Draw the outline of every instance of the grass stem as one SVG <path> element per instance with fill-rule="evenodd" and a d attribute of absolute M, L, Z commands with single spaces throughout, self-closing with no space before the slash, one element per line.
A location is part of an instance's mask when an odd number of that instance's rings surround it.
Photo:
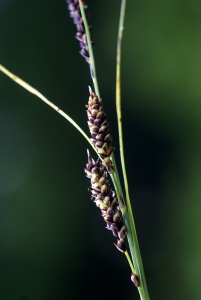
<path fill-rule="evenodd" d="M 95 146 L 92 143 L 90 139 L 86 134 L 75 121 L 57 106 L 53 103 L 50 101 L 37 90 L 27 83 L 21 79 L 17 76 L 12 73 L 0 64 L 0 71 L 1 71 L 15 82 L 31 93 L 35 95 L 56 111 L 72 124 L 84 137 L 92 147 L 95 151 L 97 153 Z"/>
<path fill-rule="evenodd" d="M 121 97 L 121 53 L 124 24 L 126 5 L 126 0 L 122 0 L 121 6 L 119 26 L 117 46 L 117 53 L 116 76 L 116 105 L 118 126 L 119 134 L 119 138 L 120 154 L 123 174 L 125 190 L 126 194 L 126 202 L 127 210 L 125 210 L 124 220 L 127 227 L 128 233 L 127 235 L 133 262 L 136 273 L 140 280 L 140 285 L 138 289 L 142 300 L 150 300 L 149 296 L 143 266 L 137 236 L 133 215 L 131 205 L 129 193 L 127 176 L 126 171 L 124 155 L 123 139 L 122 122 Z"/>
<path fill-rule="evenodd" d="M 100 97 L 100 93 L 97 78 L 96 72 L 95 61 L 94 57 L 92 44 L 89 27 L 88 24 L 85 12 L 83 4 L 81 0 L 79 0 L 80 9 L 81 13 L 85 28 L 85 30 L 87 38 L 87 43 L 89 55 L 89 59 L 90 71 L 93 82 L 95 92 L 98 97 L 99 99 Z"/>

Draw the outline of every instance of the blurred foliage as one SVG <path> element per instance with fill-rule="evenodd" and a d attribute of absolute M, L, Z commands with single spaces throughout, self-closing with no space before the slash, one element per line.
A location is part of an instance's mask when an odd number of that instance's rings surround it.
<path fill-rule="evenodd" d="M 201 295 L 201 241 L 200 237 L 201 223 L 201 117 L 201 2 L 196 0 L 190 2 L 180 0 L 141 2 L 128 0 L 123 44 L 122 63 L 122 94 L 124 138 L 127 167 L 135 218 L 151 299 L 200 299 Z M 87 191 L 89 184 L 83 171 L 86 161 L 86 150 L 89 146 L 79 133 L 58 114 L 0 73 L 0 154 L 0 286 L 0 298 L 6 300 L 25 300 L 76 299 L 85 296 L 89 299 L 139 299 L 138 295 L 130 280 L 130 271 L 125 259 L 113 246 L 114 238 L 104 228 L 104 224 Z M 50 1 L 0 0 L 0 63 L 32 85 L 65 111 L 87 132 L 85 107 L 88 97 L 88 85 L 92 85 L 87 65 L 79 54 L 78 42 L 74 39 L 75 29 L 69 17 L 65 1 Z M 116 45 L 120 2 L 88 0 L 95 45 L 95 54 L 101 95 L 104 99 L 116 146 L 116 156 L 118 161 L 118 141 L 115 110 L 115 67 Z"/>

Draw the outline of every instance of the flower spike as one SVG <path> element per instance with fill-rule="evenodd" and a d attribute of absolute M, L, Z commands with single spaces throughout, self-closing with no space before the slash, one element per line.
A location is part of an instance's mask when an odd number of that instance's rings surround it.
<path fill-rule="evenodd" d="M 91 135 L 91 141 L 95 146 L 99 155 L 104 159 L 103 161 L 103 165 L 107 168 L 110 173 L 114 173 L 114 169 L 111 161 L 110 158 L 113 153 L 114 149 L 112 142 L 112 138 L 110 132 L 109 125 L 106 119 L 106 114 L 104 110 L 103 105 L 102 99 L 99 99 L 95 93 L 94 93 L 90 87 L 89 88 L 89 94 L 90 94 L 87 107 L 88 123 L 89 128 Z"/>
<path fill-rule="evenodd" d="M 91 195 L 93 200 L 96 204 L 96 206 L 100 208 L 102 215 L 106 223 L 106 228 L 112 231 L 113 235 L 119 239 L 115 245 L 121 252 L 125 253 L 126 249 L 124 239 L 126 236 L 126 228 L 123 221 L 122 217 L 121 212 L 118 208 L 118 203 L 114 192 L 110 187 L 109 182 L 107 178 L 107 174 L 99 159 L 95 163 L 90 154 L 87 150 L 88 158 L 88 162 L 85 169 L 86 176 L 91 180 Z"/>

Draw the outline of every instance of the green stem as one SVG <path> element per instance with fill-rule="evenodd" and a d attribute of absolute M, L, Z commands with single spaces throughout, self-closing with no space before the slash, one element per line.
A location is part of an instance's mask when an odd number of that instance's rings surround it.
<path fill-rule="evenodd" d="M 31 93 L 35 95 L 43 101 L 61 115 L 75 127 L 84 137 L 92 147 L 95 151 L 98 155 L 98 153 L 95 147 L 88 136 L 86 134 L 76 122 L 67 114 L 63 111 L 57 106 L 49 100 L 42 94 L 37 90 L 20 78 L 14 74 L 12 73 L 2 65 L 0 63 L 0 71 L 2 72 L 18 84 Z"/>
<path fill-rule="evenodd" d="M 127 237 L 128 235 L 128 240 L 132 258 L 136 273 L 140 280 L 140 286 L 138 289 L 142 300 L 150 300 L 147 287 L 146 282 L 142 260 L 140 252 L 134 220 L 131 205 L 128 186 L 128 182 L 126 172 L 125 162 L 124 155 L 123 138 L 122 123 L 121 98 L 121 81 L 120 77 L 121 71 L 120 73 L 121 61 L 121 48 L 123 32 L 124 24 L 125 12 L 126 4 L 126 0 L 122 0 L 120 18 L 118 35 L 117 50 L 117 56 L 116 79 L 116 103 L 118 126 L 119 136 L 120 154 L 123 174 L 125 190 L 126 192 L 126 203 L 127 209 L 125 209 L 123 215 L 128 232 Z M 115 184 L 119 185 L 118 180 Z"/>
<path fill-rule="evenodd" d="M 140 286 L 138 289 L 141 299 L 142 300 L 150 300 L 149 296 L 146 283 L 142 261 L 138 242 L 136 230 L 132 213 L 132 210 L 130 214 L 124 202 L 123 198 L 123 194 L 119 178 L 117 171 L 111 176 L 114 185 L 118 200 L 119 205 L 121 210 L 125 225 L 127 229 L 127 236 L 132 260 L 136 275 L 139 277 L 140 281 Z M 112 160 L 115 168 L 116 170 L 116 167 L 115 160 Z"/>
<path fill-rule="evenodd" d="M 121 81 L 120 76 L 121 56 L 121 49 L 123 30 L 123 25 L 124 21 L 126 4 L 126 0 L 122 0 L 119 28 L 118 36 L 117 49 L 117 55 L 116 76 L 116 106 L 117 114 L 118 126 L 119 138 L 120 152 L 121 162 L 123 174 L 125 188 L 126 194 L 126 198 L 129 198 L 128 183 L 127 179 L 125 163 L 124 154 L 123 140 L 122 121 L 121 100 Z"/>
<path fill-rule="evenodd" d="M 89 59 L 90 71 L 93 82 L 95 92 L 98 97 L 99 98 L 100 98 L 100 94 L 97 79 L 96 72 L 95 61 L 94 57 L 92 43 L 89 28 L 87 20 L 85 13 L 84 7 L 81 0 L 79 0 L 79 3 L 82 17 L 84 24 L 86 34 L 87 38 L 87 43 L 89 55 Z"/>
<path fill-rule="evenodd" d="M 131 269 L 132 273 L 135 273 L 134 267 L 132 263 L 132 260 L 131 260 L 128 252 L 126 250 L 125 254 Z"/>

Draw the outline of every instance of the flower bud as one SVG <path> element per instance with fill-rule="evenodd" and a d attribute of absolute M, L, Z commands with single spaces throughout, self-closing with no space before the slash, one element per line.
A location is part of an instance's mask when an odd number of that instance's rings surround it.
<path fill-rule="evenodd" d="M 137 288 L 140 286 L 140 282 L 139 278 L 136 274 L 132 273 L 131 276 L 131 280 Z"/>

